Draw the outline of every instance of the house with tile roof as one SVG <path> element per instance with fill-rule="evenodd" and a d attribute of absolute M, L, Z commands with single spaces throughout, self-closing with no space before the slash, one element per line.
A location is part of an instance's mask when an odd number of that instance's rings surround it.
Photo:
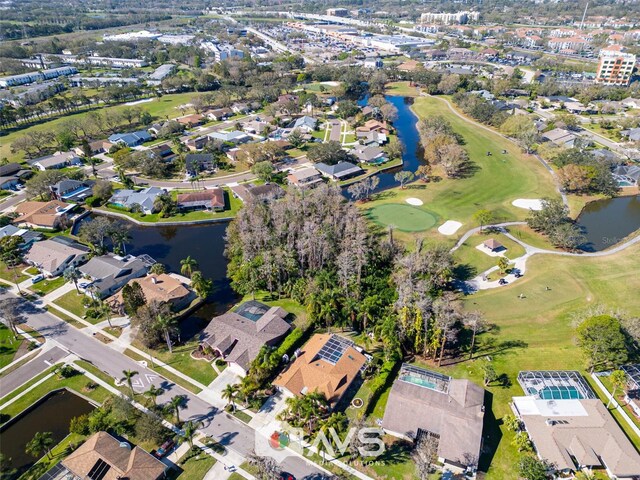
<path fill-rule="evenodd" d="M 223 211 L 225 208 L 225 201 L 223 188 L 218 187 L 214 187 L 202 191 L 178 194 L 177 199 L 178 208 L 182 210 L 196 210 L 219 211 Z"/>
<path fill-rule="evenodd" d="M 56 199 L 48 202 L 27 201 L 17 205 L 15 212 L 19 215 L 11 221 L 13 224 L 31 228 L 42 228 L 54 230 L 62 228 L 66 226 L 69 219 L 69 213 L 77 206 L 74 204 L 69 204 Z"/>
<path fill-rule="evenodd" d="M 138 446 L 133 447 L 125 441 L 120 441 L 105 431 L 100 431 L 91 436 L 79 447 L 60 463 L 72 476 L 63 477 L 74 480 L 83 480 L 87 479 L 100 480 L 158 480 L 165 477 L 165 472 L 168 467 L 162 462 Z"/>
<path fill-rule="evenodd" d="M 312 392 L 319 392 L 323 394 L 331 407 L 335 407 L 354 380 L 359 376 L 360 372 L 367 362 L 367 358 L 350 340 L 334 334 L 316 334 L 307 342 L 287 369 L 274 380 L 273 384 L 288 395 L 299 396 Z"/>
<path fill-rule="evenodd" d="M 174 311 L 178 311 L 188 306 L 196 296 L 187 284 L 189 280 L 176 274 L 164 274 L 150 274 L 144 277 L 132 279 L 127 282 L 128 286 L 136 282 L 141 288 L 147 303 L 154 301 L 169 304 Z M 124 312 L 124 302 L 122 289 L 105 301 L 110 305 L 114 311 L 120 312 Z"/>

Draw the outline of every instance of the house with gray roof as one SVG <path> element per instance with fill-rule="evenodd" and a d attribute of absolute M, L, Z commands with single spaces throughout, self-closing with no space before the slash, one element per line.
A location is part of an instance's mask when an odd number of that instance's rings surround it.
<path fill-rule="evenodd" d="M 225 143 L 229 143 L 238 144 L 245 143 L 251 140 L 251 137 L 245 133 L 237 130 L 234 130 L 229 132 L 221 131 L 216 131 L 208 134 L 209 137 L 214 140 L 218 140 Z"/>
<path fill-rule="evenodd" d="M 27 263 L 34 266 L 47 277 L 53 277 L 61 275 L 68 266 L 76 266 L 86 261 L 88 254 L 87 249 L 81 249 L 49 239 L 44 241 L 36 242 L 25 256 Z"/>
<path fill-rule="evenodd" d="M 372 163 L 377 164 L 386 162 L 387 160 L 386 156 L 383 150 L 377 146 L 373 145 L 366 146 L 362 145 L 358 145 L 353 149 L 351 153 L 361 162 L 366 163 Z"/>
<path fill-rule="evenodd" d="M 104 298 L 112 295 L 125 285 L 129 280 L 142 277 L 146 275 L 150 267 L 155 262 L 150 257 L 143 255 L 137 257 L 130 255 L 123 257 L 109 253 L 105 255 L 92 257 L 86 264 L 79 267 L 80 272 L 91 281 L 92 288 L 88 290 L 100 298 Z"/>
<path fill-rule="evenodd" d="M 567 130 L 559 128 L 556 128 L 542 134 L 543 139 L 550 142 L 562 147 L 568 148 L 572 148 L 577 140 L 578 136 L 572 133 Z"/>
<path fill-rule="evenodd" d="M 138 146 L 148 141 L 152 140 L 152 137 L 147 130 L 140 130 L 140 131 L 118 134 L 113 134 L 108 137 L 109 142 L 113 144 L 119 143 L 131 148 L 132 147 Z"/>
<path fill-rule="evenodd" d="M 81 165 L 81 161 L 78 155 L 73 150 L 68 152 L 57 152 L 52 155 L 38 158 L 29 162 L 32 165 L 42 170 L 53 169 L 58 169 L 70 166 L 76 166 Z"/>
<path fill-rule="evenodd" d="M 20 245 L 21 249 L 25 250 L 32 244 L 37 241 L 41 240 L 44 236 L 40 233 L 29 229 L 19 228 L 10 224 L 0 228 L 0 239 L 9 236 L 19 236 L 23 239 L 23 243 Z"/>
<path fill-rule="evenodd" d="M 52 194 L 53 198 L 67 202 L 71 202 L 78 203 L 84 200 L 88 197 L 92 195 L 92 188 L 95 182 L 91 180 L 82 181 L 69 179 L 64 179 L 49 187 Z"/>
<path fill-rule="evenodd" d="M 455 473 L 474 472 L 478 462 L 482 445 L 484 412 L 484 390 L 471 381 L 464 379 L 457 379 L 435 372 L 410 365 L 404 364 L 390 391 L 382 423 L 383 429 L 389 434 L 414 441 L 424 435 L 430 435 L 438 441 L 437 453 L 439 461 Z"/>
<path fill-rule="evenodd" d="M 303 116 L 298 118 L 291 124 L 290 128 L 294 129 L 298 129 L 304 132 L 309 133 L 315 130 L 318 122 L 315 118 L 308 116 Z"/>
<path fill-rule="evenodd" d="M 230 188 L 234 196 L 244 202 L 251 201 L 263 201 L 267 202 L 282 197 L 284 194 L 284 190 L 278 185 L 274 183 L 270 183 L 259 185 L 248 183 L 231 186 Z"/>
<path fill-rule="evenodd" d="M 634 165 L 617 165 L 612 172 L 614 179 L 618 182 L 619 186 L 636 186 L 640 185 L 640 166 Z"/>
<path fill-rule="evenodd" d="M 115 206 L 131 210 L 134 206 L 139 205 L 143 212 L 147 214 L 150 214 L 154 212 L 154 204 L 157 197 L 166 191 L 158 187 L 149 187 L 142 190 L 136 190 L 122 189 L 115 192 L 109 200 L 109 203 Z"/>
<path fill-rule="evenodd" d="M 252 361 L 256 358 L 263 346 L 276 346 L 287 334 L 292 327 L 286 320 L 288 312 L 280 307 L 271 307 L 256 301 L 250 301 L 242 304 L 234 311 L 230 311 L 213 318 L 204 330 L 203 344 L 212 349 L 236 372 L 242 375 L 246 374 Z"/>
<path fill-rule="evenodd" d="M 0 166 L 0 189 L 12 189 L 16 185 L 33 174 L 33 171 L 29 169 L 23 169 L 20 164 L 13 162 Z"/>
<path fill-rule="evenodd" d="M 621 131 L 621 135 L 627 138 L 628 140 L 629 141 L 636 142 L 640 141 L 640 128 L 632 128 L 634 129 L 625 130 Z"/>
<path fill-rule="evenodd" d="M 321 172 L 323 176 L 328 177 L 336 181 L 343 180 L 359 175 L 363 173 L 363 169 L 349 162 L 342 161 L 334 165 L 330 165 L 323 163 L 316 163 L 315 168 Z"/>

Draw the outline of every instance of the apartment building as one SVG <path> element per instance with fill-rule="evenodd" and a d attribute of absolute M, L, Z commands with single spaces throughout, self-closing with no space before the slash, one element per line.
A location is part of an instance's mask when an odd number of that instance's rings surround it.
<path fill-rule="evenodd" d="M 598 68 L 595 82 L 603 85 L 620 86 L 628 86 L 630 82 L 631 76 L 636 63 L 636 56 L 629 53 L 625 53 L 620 45 L 613 45 L 600 51 Z"/>
<path fill-rule="evenodd" d="M 430 24 L 432 23 L 449 25 L 454 24 L 465 24 L 479 21 L 479 12 L 467 11 L 460 11 L 453 13 L 437 13 L 427 12 L 421 14 L 421 23 L 426 24 Z"/>

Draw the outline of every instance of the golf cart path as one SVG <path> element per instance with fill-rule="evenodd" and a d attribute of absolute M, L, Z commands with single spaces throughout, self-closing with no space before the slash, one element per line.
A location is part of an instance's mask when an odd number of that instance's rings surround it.
<path fill-rule="evenodd" d="M 460 113 L 451 103 L 448 99 L 427 94 L 421 94 L 424 96 L 430 97 L 441 101 L 447 104 L 447 106 L 452 113 L 461 119 L 489 132 L 501 136 L 512 143 L 517 144 L 514 140 L 507 136 L 503 135 L 495 130 L 472 119 Z M 561 195 L 564 205 L 569 206 L 568 200 L 565 192 L 560 187 L 559 181 L 555 171 L 553 169 L 544 159 L 537 154 L 532 154 L 544 167 L 552 176 L 558 192 Z"/>
<path fill-rule="evenodd" d="M 615 254 L 635 244 L 640 243 L 640 235 L 637 235 L 609 249 L 596 252 L 586 252 L 580 253 L 550 250 L 532 246 L 517 238 L 507 231 L 505 227 L 521 225 L 526 225 L 526 222 L 506 222 L 482 227 L 484 229 L 489 228 L 493 228 L 508 238 L 522 246 L 525 250 L 525 254 L 517 258 L 510 260 L 514 265 L 513 269 L 522 274 L 526 271 L 526 261 L 535 254 L 544 254 L 573 257 L 602 257 Z M 485 277 L 499 268 L 495 266 L 478 275 L 465 283 L 472 291 L 489 289 L 500 287 L 499 280 L 491 281 L 486 280 Z M 462 246 L 471 236 L 479 232 L 481 227 L 476 227 L 468 231 L 460 238 L 456 244 L 449 252 L 452 253 Z M 513 272 L 505 277 L 508 283 L 512 283 L 518 279 Z"/>

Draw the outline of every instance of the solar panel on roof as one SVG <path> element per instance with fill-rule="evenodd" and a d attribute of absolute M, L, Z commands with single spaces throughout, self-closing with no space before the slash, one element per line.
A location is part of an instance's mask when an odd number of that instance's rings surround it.
<path fill-rule="evenodd" d="M 329 363 L 336 364 L 340 359 L 344 353 L 347 348 L 353 344 L 349 341 L 337 336 L 332 336 L 325 344 L 318 353 L 318 357 L 329 362 Z"/>
<path fill-rule="evenodd" d="M 109 464 L 107 464 L 103 459 L 98 459 L 94 465 L 89 472 L 87 476 L 90 480 L 102 480 L 111 468 Z"/>

